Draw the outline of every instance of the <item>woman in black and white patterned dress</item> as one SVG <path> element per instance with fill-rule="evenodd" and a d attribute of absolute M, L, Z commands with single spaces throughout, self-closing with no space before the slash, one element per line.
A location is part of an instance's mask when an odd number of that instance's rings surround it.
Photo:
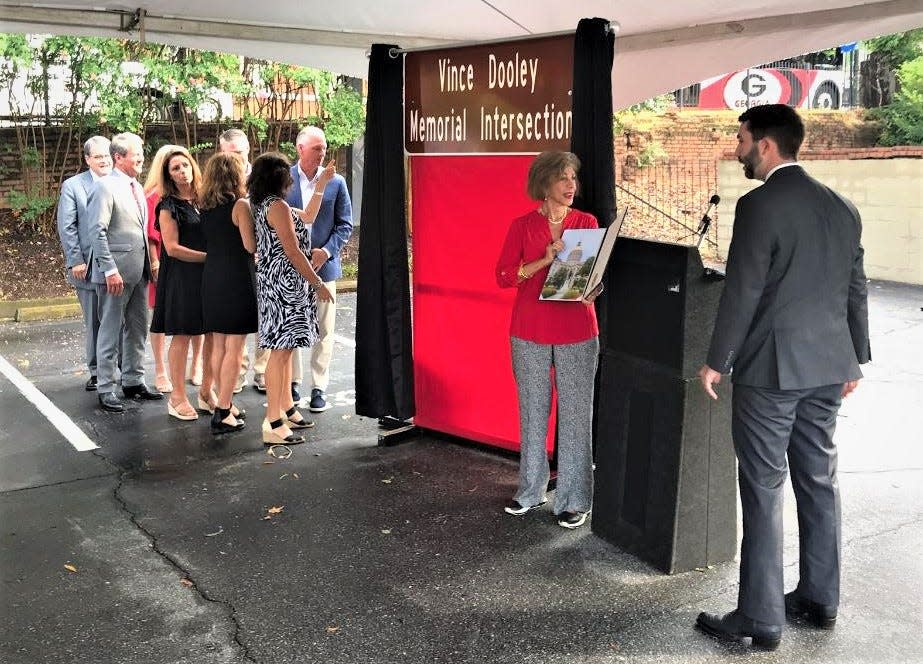
<path fill-rule="evenodd" d="M 267 401 L 266 419 L 263 424 L 263 441 L 267 444 L 291 444 L 304 442 L 304 438 L 293 435 L 292 430 L 313 426 L 296 408 L 291 396 L 291 353 L 294 348 L 311 346 L 318 338 L 315 297 L 332 302 L 332 295 L 312 268 L 306 254 L 310 254 L 310 228 L 304 223 L 313 221 L 320 206 L 322 196 L 313 196 L 305 211 L 294 211 L 283 199 L 292 182 L 289 160 L 280 153 L 266 153 L 255 160 L 248 181 L 257 252 L 257 295 L 259 326 L 259 347 L 272 349 L 265 373 Z M 320 191 L 332 177 L 334 170 L 331 164 L 323 171 L 316 188 Z"/>

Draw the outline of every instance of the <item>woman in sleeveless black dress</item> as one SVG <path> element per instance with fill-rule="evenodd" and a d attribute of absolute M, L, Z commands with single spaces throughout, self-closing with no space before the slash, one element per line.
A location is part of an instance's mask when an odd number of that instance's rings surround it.
<path fill-rule="evenodd" d="M 244 426 L 239 412 L 231 403 L 246 335 L 257 331 L 257 312 L 255 266 L 253 255 L 255 248 L 253 225 L 246 193 L 243 160 L 236 153 L 216 153 L 205 165 L 201 217 L 207 251 L 202 280 L 202 306 L 205 331 L 212 334 L 212 369 L 217 379 L 217 403 L 211 423 L 212 433 L 218 434 L 236 430 Z"/>
<path fill-rule="evenodd" d="M 312 222 L 320 206 L 321 196 L 313 196 L 305 211 L 293 211 L 284 200 L 286 191 L 293 183 L 288 159 L 279 153 L 267 153 L 254 161 L 248 182 L 257 249 L 257 290 L 260 347 L 272 349 L 265 373 L 267 398 L 267 418 L 263 428 L 263 441 L 268 444 L 305 442 L 303 438 L 294 436 L 290 429 L 311 426 L 294 405 L 290 389 L 291 379 L 291 354 L 293 348 L 311 345 L 317 338 L 316 311 L 311 306 L 314 296 L 325 301 L 332 301 L 332 295 L 314 271 L 306 254 L 310 249 L 310 234 L 304 222 Z M 321 192 L 334 173 L 332 166 L 327 166 L 316 185 Z"/>
<path fill-rule="evenodd" d="M 201 289 L 203 267 L 206 255 L 198 207 L 198 193 L 201 177 L 197 164 L 186 149 L 179 147 L 164 158 L 160 174 L 159 190 L 162 197 L 156 208 L 157 218 L 156 225 L 161 234 L 162 248 L 155 306 L 151 327 L 151 332 L 161 332 L 172 337 L 168 356 L 171 381 L 174 388 L 168 400 L 168 414 L 181 420 L 193 420 L 198 417 L 183 387 L 186 374 L 188 350 L 191 338 L 204 332 Z M 199 390 L 199 406 L 204 409 L 214 399 L 212 388 L 212 373 L 208 362 L 203 362 L 203 380 Z M 210 355 L 211 339 L 206 335 L 203 351 L 205 358 Z"/>

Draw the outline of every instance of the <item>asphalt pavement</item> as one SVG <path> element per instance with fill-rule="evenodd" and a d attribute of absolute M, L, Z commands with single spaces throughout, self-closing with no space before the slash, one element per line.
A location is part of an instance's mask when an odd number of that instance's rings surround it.
<path fill-rule="evenodd" d="M 331 389 L 333 406 L 286 459 L 268 454 L 257 432 L 263 397 L 248 386 L 234 401 L 254 414 L 246 431 L 218 438 L 208 433 L 207 419 L 185 423 L 167 417 L 164 402 L 130 403 L 125 414 L 103 413 L 83 386 L 81 327 L 77 320 L 0 324 L 0 354 L 12 370 L 0 373 L 0 663 L 221 663 L 562 662 L 923 662 L 923 436 L 919 433 L 923 394 L 923 288 L 874 282 L 870 286 L 873 361 L 858 391 L 845 402 L 838 426 L 843 517 L 843 596 L 836 630 L 821 633 L 801 625 L 787 625 L 779 650 L 769 653 L 718 643 L 692 629 L 698 610 L 727 611 L 734 607 L 737 589 L 736 562 L 669 577 L 596 537 L 587 526 L 572 532 L 558 527 L 547 509 L 514 519 L 500 510 L 516 486 L 516 458 L 428 434 L 390 448 L 377 446 L 378 421 L 355 415 L 353 384 L 355 294 L 341 293 Z M 787 500 L 785 562 L 788 588 L 797 575 L 797 526 L 790 492 Z M 17 372 L 61 412 L 60 418 L 19 382 Z"/>

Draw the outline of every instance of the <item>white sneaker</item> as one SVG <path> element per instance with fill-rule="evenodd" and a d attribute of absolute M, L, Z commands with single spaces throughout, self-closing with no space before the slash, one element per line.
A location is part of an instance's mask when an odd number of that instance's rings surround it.
<path fill-rule="evenodd" d="M 547 502 L 546 500 L 542 500 L 541 502 L 530 507 L 522 506 L 518 501 L 512 501 L 504 507 L 504 511 L 508 514 L 518 516 L 528 513 L 528 512 L 539 508 Z"/>

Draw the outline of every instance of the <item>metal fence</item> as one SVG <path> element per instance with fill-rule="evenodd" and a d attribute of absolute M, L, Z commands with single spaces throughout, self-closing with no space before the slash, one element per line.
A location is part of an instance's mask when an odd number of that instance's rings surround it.
<path fill-rule="evenodd" d="M 625 236 L 691 245 L 698 241 L 697 231 L 709 205 L 709 200 L 717 191 L 717 159 L 687 160 L 671 160 L 646 166 L 623 164 L 616 174 L 616 200 L 618 209 L 628 204 L 629 210 L 620 234 Z M 716 209 L 709 212 L 711 223 L 700 248 L 704 259 L 723 260 L 718 254 L 718 219 Z"/>

